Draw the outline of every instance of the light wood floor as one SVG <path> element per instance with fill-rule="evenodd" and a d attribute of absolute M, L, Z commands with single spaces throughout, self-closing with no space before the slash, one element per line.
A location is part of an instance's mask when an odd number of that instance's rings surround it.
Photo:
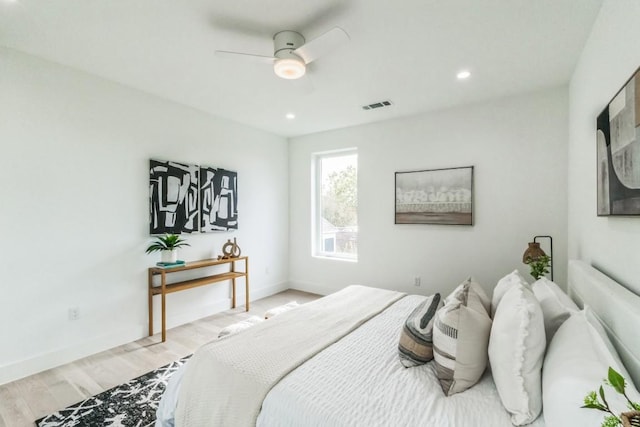
<path fill-rule="evenodd" d="M 262 316 L 269 309 L 294 300 L 301 304 L 318 298 L 318 295 L 293 290 L 289 290 L 260 300 L 252 301 L 250 312 L 245 312 L 243 306 L 210 316 L 191 323 L 167 330 L 167 342 L 161 343 L 159 334 L 117 347 L 17 381 L 0 386 L 0 427 L 9 427 L 34 426 L 35 420 L 148 372 L 194 352 L 198 347 L 216 338 L 220 330 L 226 326 L 254 315 Z"/>

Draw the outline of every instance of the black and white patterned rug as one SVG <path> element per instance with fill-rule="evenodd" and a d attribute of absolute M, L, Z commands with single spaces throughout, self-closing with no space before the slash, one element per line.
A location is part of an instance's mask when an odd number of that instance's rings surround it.
<path fill-rule="evenodd" d="M 130 426 L 141 427 L 150 425 L 155 421 L 158 404 L 170 377 L 187 361 L 190 356 L 186 357 L 136 378 L 124 384 L 120 385 L 35 421 L 38 427 L 105 426 L 117 427 L 122 426 Z"/>

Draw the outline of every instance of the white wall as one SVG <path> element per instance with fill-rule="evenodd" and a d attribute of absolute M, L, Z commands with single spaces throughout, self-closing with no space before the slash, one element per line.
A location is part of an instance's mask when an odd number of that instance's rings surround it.
<path fill-rule="evenodd" d="M 358 283 L 422 294 L 451 290 L 468 276 L 473 275 L 489 292 L 500 277 L 516 268 L 528 275 L 528 267 L 521 262 L 523 252 L 534 235 L 551 234 L 554 239 L 555 275 L 557 283 L 566 282 L 567 176 L 567 88 L 556 88 L 542 92 L 461 108 L 295 138 L 290 141 L 290 280 L 293 287 L 323 293 L 334 291 L 347 284 Z M 310 224 L 311 153 L 356 146 L 359 153 L 359 262 L 351 263 L 311 257 Z M 394 225 L 394 172 L 474 165 L 474 226 L 412 225 Z M 422 285 L 419 289 L 412 285 L 414 276 L 422 276 Z"/>
<path fill-rule="evenodd" d="M 634 290 L 640 293 L 640 217 L 596 217 L 596 117 L 640 65 L 640 2 L 633 0 L 605 0 L 575 70 L 570 83 L 569 206 L 569 238 L 568 253 L 570 259 L 581 259 L 592 264 Z"/>
<path fill-rule="evenodd" d="M 7 49 L 0 49 L 0 220 L 5 243 L 0 246 L 0 384 L 19 377 L 145 336 L 147 332 L 147 268 L 159 260 L 159 255 L 144 255 L 148 242 L 148 161 L 153 158 L 222 167 L 239 172 L 239 232 L 185 236 L 192 247 L 181 251 L 181 258 L 192 260 L 217 256 L 227 238 L 237 237 L 244 254 L 251 256 L 252 300 L 287 288 L 288 268 L 288 147 L 285 139 L 243 126 L 86 74 Z M 174 326 L 230 307 L 229 284 L 218 284 L 168 296 L 168 326 Z M 79 307 L 80 318 L 74 322 L 67 319 L 69 307 Z"/>

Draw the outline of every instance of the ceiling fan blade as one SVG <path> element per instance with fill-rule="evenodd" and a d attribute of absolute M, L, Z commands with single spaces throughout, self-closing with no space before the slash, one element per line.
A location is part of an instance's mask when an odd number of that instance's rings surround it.
<path fill-rule="evenodd" d="M 335 27 L 318 37 L 306 43 L 292 52 L 304 59 L 305 63 L 309 63 L 326 54 L 331 52 L 349 41 L 350 39 L 349 35 L 342 29 L 338 27 Z"/>
<path fill-rule="evenodd" d="M 235 52 L 227 51 L 219 51 L 215 51 L 215 55 L 222 58 L 239 59 L 247 61 L 263 63 L 268 64 L 273 64 L 276 58 L 266 56 Z"/>

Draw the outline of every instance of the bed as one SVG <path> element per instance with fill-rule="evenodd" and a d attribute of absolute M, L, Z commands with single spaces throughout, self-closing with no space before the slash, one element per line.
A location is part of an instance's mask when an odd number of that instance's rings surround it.
<path fill-rule="evenodd" d="M 427 297 L 380 290 L 364 298 L 357 288 L 353 295 L 342 294 L 325 297 L 305 312 L 298 308 L 278 316 L 240 333 L 212 342 L 198 351 L 185 367 L 172 378 L 158 410 L 157 426 L 251 425 L 264 426 L 391 426 L 513 426 L 513 415 L 505 409 L 496 386 L 498 377 L 488 368 L 476 384 L 462 392 L 446 396 L 438 380 L 438 372 L 433 362 L 406 369 L 398 360 L 398 336 L 407 317 Z M 591 307 L 570 315 L 548 344 L 541 376 L 544 412 L 527 424 L 535 427 L 546 426 L 599 425 L 603 417 L 598 411 L 580 409 L 584 395 L 599 385 L 606 374 L 606 366 L 614 366 L 635 384 L 640 384 L 640 343 L 634 332 L 640 325 L 640 298 L 590 266 L 580 261 L 570 261 L 568 293 L 580 308 Z M 250 372 L 253 365 L 262 363 L 275 366 L 275 373 Z M 302 337 L 288 348 L 289 337 L 297 333 Z M 338 306 L 327 319 L 324 305 Z M 601 321 L 602 330 L 587 325 Z M 635 390 L 629 390 L 632 398 L 640 399 Z M 212 415 L 211 405 L 218 405 L 218 411 Z M 271 345 L 279 350 L 273 351 L 264 348 Z M 280 367 L 281 359 L 288 359 L 287 363 Z M 328 325 L 316 329 L 315 323 Z M 295 348 L 302 348 L 300 357 Z M 221 367 L 211 368 L 222 361 Z"/>

